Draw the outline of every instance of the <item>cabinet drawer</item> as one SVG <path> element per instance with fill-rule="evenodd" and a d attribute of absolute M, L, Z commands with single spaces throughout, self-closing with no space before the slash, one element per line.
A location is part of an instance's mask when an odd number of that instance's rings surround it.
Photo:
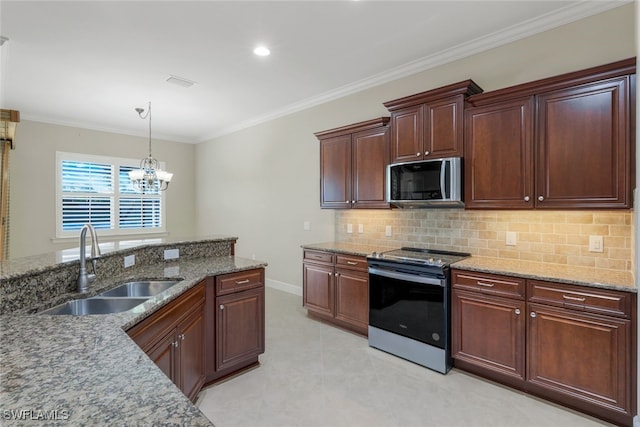
<path fill-rule="evenodd" d="M 575 285 L 561 284 L 532 280 L 528 280 L 528 293 L 530 302 L 538 303 L 574 309 L 589 312 L 628 318 L 630 317 L 631 307 L 631 294 L 609 290 L 592 288 Z"/>
<path fill-rule="evenodd" d="M 159 339 L 163 337 L 174 329 L 182 318 L 194 308 L 204 303 L 205 299 L 205 289 L 203 281 L 163 307 L 131 328 L 127 330 L 127 334 L 132 338 L 134 342 L 146 352 L 150 350 L 152 346 L 156 345 Z"/>
<path fill-rule="evenodd" d="M 452 284 L 453 288 L 463 289 L 490 294 L 520 299 L 524 299 L 525 295 L 526 283 L 525 279 L 482 273 L 453 270 L 452 279 Z"/>
<path fill-rule="evenodd" d="M 218 296 L 250 289 L 259 287 L 264 285 L 264 269 L 255 269 L 251 270 L 221 275 L 216 277 L 216 295 Z"/>
<path fill-rule="evenodd" d="M 354 256 L 342 255 L 338 254 L 336 257 L 336 267 L 342 267 L 347 268 L 364 271 L 368 271 L 368 265 L 365 257 L 358 256 Z"/>
<path fill-rule="evenodd" d="M 333 254 L 331 253 L 319 251 L 305 250 L 304 253 L 304 261 L 319 262 L 324 263 L 328 263 L 333 264 Z"/>

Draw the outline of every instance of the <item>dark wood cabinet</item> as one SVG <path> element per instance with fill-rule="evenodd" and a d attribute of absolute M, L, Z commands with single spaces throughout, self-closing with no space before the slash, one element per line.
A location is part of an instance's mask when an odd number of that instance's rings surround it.
<path fill-rule="evenodd" d="M 468 80 L 384 103 L 385 107 L 391 112 L 391 162 L 396 163 L 416 161 L 434 158 L 451 157 L 460 157 L 464 156 L 463 131 L 463 115 L 465 100 L 468 96 L 483 92 L 472 80 Z"/>
<path fill-rule="evenodd" d="M 631 293 L 484 273 L 452 270 L 452 353 L 457 367 L 621 425 L 630 425 L 636 410 L 636 295 Z"/>
<path fill-rule="evenodd" d="M 251 361 L 263 353 L 265 348 L 264 335 L 264 288 L 257 288 L 226 295 L 216 298 L 217 309 L 216 314 L 216 369 L 219 371 Z"/>
<path fill-rule="evenodd" d="M 531 209 L 534 205 L 533 154 L 533 96 L 521 99 L 479 107 L 467 110 L 465 118 L 465 127 L 466 155 L 464 163 L 465 195 L 465 207 L 483 209 L 495 208 L 506 209 Z"/>
<path fill-rule="evenodd" d="M 206 365 L 206 384 L 211 383 L 242 370 L 258 364 L 258 358 L 265 350 L 265 308 L 264 269 L 260 268 L 221 275 L 209 279 L 207 283 L 207 299 L 208 313 L 206 329 L 208 334 Z"/>
<path fill-rule="evenodd" d="M 314 134 L 320 140 L 320 181 L 321 207 L 337 209 L 356 208 L 388 208 L 386 201 L 386 189 L 385 170 L 389 160 L 389 152 L 388 117 L 380 118 Z"/>
<path fill-rule="evenodd" d="M 525 280 L 474 272 L 454 271 L 452 275 L 452 353 L 456 366 L 475 372 L 477 367 L 479 373 L 490 372 L 494 378 L 517 388 L 523 388 L 525 376 L 525 329 L 526 321 L 525 298 Z"/>
<path fill-rule="evenodd" d="M 369 287 L 366 257 L 342 254 L 335 254 L 321 251 L 305 250 L 303 262 L 303 304 L 310 314 L 365 335 L 368 333 L 369 295 Z"/>
<path fill-rule="evenodd" d="M 189 398 L 194 402 L 205 380 L 205 344 L 204 323 L 205 291 L 203 282 L 191 289 L 171 303 L 150 316 L 127 331 L 129 335 L 156 364 L 180 389 Z"/>
<path fill-rule="evenodd" d="M 635 59 L 631 59 L 478 95 L 470 96 L 467 101 L 474 107 L 465 109 L 465 208 L 474 209 L 607 209 L 632 207 L 632 179 L 635 173 L 633 157 L 635 118 L 633 114 L 635 101 Z"/>

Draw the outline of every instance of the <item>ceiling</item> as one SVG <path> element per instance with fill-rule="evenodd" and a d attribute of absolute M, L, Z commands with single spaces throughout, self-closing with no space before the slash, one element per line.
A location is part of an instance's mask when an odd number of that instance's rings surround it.
<path fill-rule="evenodd" d="M 152 102 L 153 138 L 196 143 L 423 70 L 628 3 L 630 1 L 333 1 L 8 1 L 0 1 L 0 35 L 9 39 L 0 48 L 0 100 L 2 107 L 20 111 L 23 119 L 143 136 L 149 130 L 133 109 Z M 188 89 L 165 82 L 171 74 L 197 83 Z M 259 44 L 266 44 L 272 52 L 269 57 L 258 57 L 251 52 Z"/>

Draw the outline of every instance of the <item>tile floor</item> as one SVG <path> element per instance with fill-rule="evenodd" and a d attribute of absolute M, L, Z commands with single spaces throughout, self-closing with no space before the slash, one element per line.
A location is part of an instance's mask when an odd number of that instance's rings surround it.
<path fill-rule="evenodd" d="M 365 338 L 308 318 L 301 304 L 301 297 L 267 287 L 266 296 L 266 352 L 260 356 L 261 366 L 225 382 L 211 386 L 201 392 L 197 403 L 202 412 L 218 427 L 246 426 L 251 427 L 325 426 L 336 427 L 376 426 L 393 427 L 457 426 L 588 427 L 610 425 L 597 420 L 464 373 L 455 369 L 443 375 L 369 347 Z"/>

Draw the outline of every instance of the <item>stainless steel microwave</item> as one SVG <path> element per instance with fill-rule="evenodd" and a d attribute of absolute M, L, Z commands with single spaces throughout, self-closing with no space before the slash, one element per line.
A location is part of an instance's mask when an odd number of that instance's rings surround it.
<path fill-rule="evenodd" d="M 446 158 L 388 165 L 386 173 L 387 187 L 387 201 L 395 206 L 403 208 L 428 208 L 463 207 L 462 180 L 462 159 L 458 157 Z"/>

